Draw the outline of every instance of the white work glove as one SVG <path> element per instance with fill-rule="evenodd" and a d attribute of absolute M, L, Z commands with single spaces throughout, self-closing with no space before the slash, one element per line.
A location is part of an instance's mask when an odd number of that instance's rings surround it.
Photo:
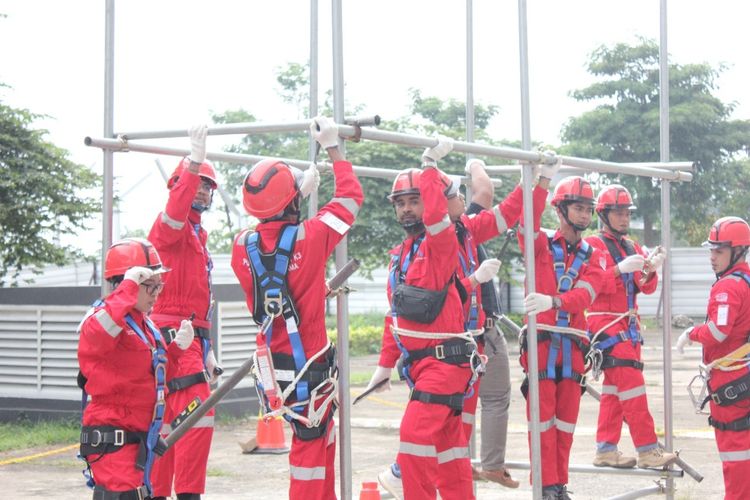
<path fill-rule="evenodd" d="M 469 175 L 471 175 L 471 168 L 473 164 L 476 164 L 480 166 L 483 170 L 487 167 L 484 161 L 480 159 L 476 158 L 472 158 L 467 161 L 465 167 L 465 173 Z"/>
<path fill-rule="evenodd" d="M 150 278 L 154 275 L 154 271 L 148 268 L 139 266 L 135 266 L 127 270 L 124 275 L 124 280 L 130 280 L 134 282 L 139 285 Z"/>
<path fill-rule="evenodd" d="M 338 127 L 332 120 L 324 116 L 317 116 L 311 120 L 310 127 L 310 131 L 312 136 L 320 145 L 324 150 L 338 146 Z"/>
<path fill-rule="evenodd" d="M 666 258 L 666 252 L 663 247 L 657 246 L 649 255 L 647 259 L 647 263 L 649 268 L 649 271 L 654 272 L 661 268 Z"/>
<path fill-rule="evenodd" d="M 557 156 L 555 162 L 551 164 L 543 164 L 539 165 L 539 175 L 546 178 L 551 179 L 558 173 L 562 164 L 562 158 L 558 156 L 556 154 L 554 151 L 548 151 L 550 150 L 544 152 L 544 156 L 553 157 Z"/>
<path fill-rule="evenodd" d="M 303 172 L 303 178 L 299 189 L 302 196 L 304 198 L 308 197 L 310 194 L 318 189 L 320 182 L 320 175 L 316 165 L 313 162 L 306 171 Z"/>
<path fill-rule="evenodd" d="M 197 125 L 190 128 L 188 132 L 189 134 L 191 145 L 191 151 L 189 159 L 192 162 L 200 164 L 204 162 L 206 158 L 206 147 L 207 125 Z"/>
<path fill-rule="evenodd" d="M 553 304 L 552 296 L 538 293 L 530 293 L 524 300 L 524 306 L 525 314 L 529 315 L 536 314 L 546 311 L 552 308 Z"/>
<path fill-rule="evenodd" d="M 186 350 L 191 344 L 193 340 L 194 336 L 194 330 L 192 324 L 189 320 L 182 320 L 180 327 L 175 336 L 173 340 L 181 350 Z"/>
<path fill-rule="evenodd" d="M 621 274 L 625 274 L 630 273 L 637 271 L 641 271 L 645 264 L 645 258 L 641 255 L 635 254 L 627 257 L 620 262 L 617 266 Z"/>
<path fill-rule="evenodd" d="M 478 268 L 474 273 L 475 280 L 479 283 L 485 283 L 489 281 L 497 274 L 502 263 L 499 259 L 490 258 L 483 261 Z"/>
<path fill-rule="evenodd" d="M 218 364 L 212 349 L 209 349 L 209 352 L 207 356 L 206 363 L 206 368 L 210 376 L 209 384 L 212 384 L 216 382 L 219 376 L 215 372 L 215 370 L 218 366 Z"/>
<path fill-rule="evenodd" d="M 436 146 L 426 148 L 422 156 L 423 167 L 428 166 L 435 167 L 437 161 L 441 159 L 453 150 L 453 139 L 440 135 L 436 136 L 438 143 Z"/>
<path fill-rule="evenodd" d="M 375 392 L 383 392 L 391 389 L 390 380 L 392 368 L 388 368 L 380 366 L 377 366 L 366 389 L 366 390 L 372 387 L 383 380 L 388 378 L 388 382 L 373 391 Z"/>
<path fill-rule="evenodd" d="M 677 341 L 676 345 L 676 349 L 680 354 L 684 354 L 684 349 L 685 345 L 692 345 L 692 341 L 690 340 L 689 335 L 694 327 L 690 327 L 685 329 L 680 336 Z"/>

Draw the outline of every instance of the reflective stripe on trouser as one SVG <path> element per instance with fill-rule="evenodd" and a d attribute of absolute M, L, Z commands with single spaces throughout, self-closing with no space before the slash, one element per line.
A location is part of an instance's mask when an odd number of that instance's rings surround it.
<path fill-rule="evenodd" d="M 559 484 L 567 484 L 569 458 L 573 440 L 573 432 L 577 421 L 581 394 L 580 384 L 569 379 L 565 379 L 557 384 L 550 380 L 543 380 L 539 382 L 540 417 L 541 429 L 546 429 L 541 432 L 542 486 L 548 486 Z M 527 419 L 529 419 L 529 405 L 527 400 Z"/>
<path fill-rule="evenodd" d="M 479 392 L 481 407 L 481 461 L 483 470 L 498 470 L 504 465 L 507 439 L 508 415 L 511 391 L 509 361 L 507 350 L 507 344 L 503 336 L 498 334 L 495 328 L 485 330 L 486 345 L 485 349 L 488 359 Z"/>
<path fill-rule="evenodd" d="M 750 498 L 750 454 L 750 429 L 737 432 L 714 429 L 717 446 L 722 465 L 725 488 L 725 500 L 744 500 Z M 741 408 L 735 405 L 720 407 L 711 402 L 711 414 L 714 419 L 723 422 L 730 422 L 746 416 L 750 411 L 747 407 Z"/>
<path fill-rule="evenodd" d="M 619 442 L 624 421 L 628 423 L 629 429 L 636 451 L 642 452 L 657 446 L 657 440 L 653 418 L 649 411 L 643 373 L 632 367 L 616 367 L 605 370 L 599 411 L 596 441 L 600 451 L 608 451 L 614 449 Z"/>
<path fill-rule="evenodd" d="M 212 409 L 190 429 L 161 457 L 156 458 L 151 476 L 154 496 L 170 497 L 173 493 L 205 493 L 205 488 L 208 456 L 210 450 L 214 427 L 214 418 L 215 410 Z M 196 396 L 205 401 L 210 393 L 209 383 L 202 383 L 168 394 L 164 422 L 162 429 L 162 436 L 168 435 L 171 430 L 170 424 Z"/>
<path fill-rule="evenodd" d="M 418 401 L 409 401 L 400 428 L 400 443 L 397 461 L 400 466 L 405 499 L 435 499 L 437 490 L 443 500 L 474 499 L 470 462 L 468 452 L 468 441 L 464 433 L 461 415 L 456 415 L 449 407 L 439 404 L 429 404 Z"/>
<path fill-rule="evenodd" d="M 136 468 L 136 462 L 139 445 L 135 444 L 123 446 L 120 450 L 102 456 L 92 455 L 88 457 L 96 484 L 110 491 L 125 491 L 134 489 L 144 484 L 144 476 L 143 471 Z"/>
<path fill-rule="evenodd" d="M 291 449 L 289 456 L 290 476 L 289 498 L 293 500 L 331 500 L 336 498 L 335 491 L 335 470 L 334 466 L 336 450 L 335 436 L 336 428 L 332 419 L 328 422 L 328 430 L 320 437 L 310 441 L 303 441 L 293 435 Z"/>

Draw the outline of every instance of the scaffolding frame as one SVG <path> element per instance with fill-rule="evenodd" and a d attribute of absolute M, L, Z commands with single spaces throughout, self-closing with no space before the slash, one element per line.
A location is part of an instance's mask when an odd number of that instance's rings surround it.
<path fill-rule="evenodd" d="M 493 167 L 487 170 L 492 174 L 521 173 L 524 196 L 524 237 L 533 242 L 532 165 L 555 162 L 559 156 L 531 151 L 527 25 L 527 0 L 518 0 L 520 82 L 522 121 L 522 149 L 506 148 L 474 143 L 473 76 L 473 0 L 466 0 L 466 142 L 456 141 L 453 151 L 518 161 L 521 165 L 511 166 L 512 172 L 498 170 L 508 167 Z M 188 136 L 185 129 L 114 133 L 114 56 L 115 0 L 105 0 L 105 30 L 103 138 L 85 138 L 85 144 L 103 150 L 102 260 L 112 242 L 114 152 L 138 151 L 148 153 L 184 156 L 187 150 L 129 142 L 134 139 L 150 139 Z M 661 179 L 662 244 L 668 255 L 671 247 L 670 210 L 670 183 L 692 181 L 693 164 L 669 164 L 669 78 L 667 54 L 667 0 L 660 0 L 660 162 L 652 164 L 627 164 L 560 156 L 564 164 L 578 172 L 594 172 L 644 176 Z M 343 17 L 341 0 L 332 0 L 332 35 L 334 119 L 339 125 L 341 150 L 345 139 L 357 133 L 364 139 L 416 147 L 430 147 L 438 144 L 435 138 L 358 128 L 345 124 L 343 88 Z M 341 378 L 339 389 L 340 412 L 339 418 L 340 496 L 346 499 L 352 499 L 348 339 L 348 297 L 341 293 L 337 298 L 338 353 Z M 507 462 L 510 467 L 531 469 L 534 499 L 541 498 L 541 474 L 536 317 L 528 318 L 531 457 L 530 463 Z M 664 425 L 666 450 L 672 451 L 671 350 L 671 323 L 665 320 L 663 336 L 664 374 Z M 310 116 L 316 115 L 318 108 L 318 0 L 310 0 Z M 306 131 L 309 121 L 277 124 L 233 124 L 209 127 L 209 135 Z M 663 492 L 671 500 L 674 492 L 673 477 L 682 477 L 682 471 L 655 471 L 666 483 L 630 492 L 613 498 L 634 498 Z M 667 258 L 663 270 L 664 317 L 671 318 L 671 259 Z M 221 152 L 207 154 L 208 159 L 248 164 L 264 157 Z M 354 171 L 359 175 L 393 179 L 399 170 L 358 166 Z M 532 245 L 527 245 L 524 254 L 529 294 L 534 291 L 535 271 Z M 347 239 L 346 235 L 335 251 L 336 269 L 341 269 L 347 261 Z M 620 471 L 571 465 L 571 472 L 616 473 Z M 306 166 L 315 160 L 316 144 L 310 140 L 309 161 L 289 160 L 290 165 Z M 315 192 L 310 199 L 310 215 L 317 211 L 317 197 Z M 102 280 L 102 295 L 110 292 L 107 283 Z M 655 475 L 639 470 L 636 475 Z"/>

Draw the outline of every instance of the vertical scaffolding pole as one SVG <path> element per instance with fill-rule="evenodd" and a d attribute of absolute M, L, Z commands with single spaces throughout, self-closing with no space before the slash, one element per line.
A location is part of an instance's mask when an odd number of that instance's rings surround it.
<path fill-rule="evenodd" d="M 105 9 L 105 50 L 104 101 L 104 118 L 103 131 L 106 138 L 113 138 L 114 128 L 114 45 L 115 13 L 115 0 L 106 0 Z M 103 297 L 109 293 L 110 288 L 107 282 L 103 277 L 106 252 L 112 243 L 113 209 L 113 185 L 114 151 L 104 149 L 103 154 L 102 223 L 101 282 L 101 293 Z"/>
<path fill-rule="evenodd" d="M 671 261 L 670 255 L 671 245 L 670 181 L 662 180 L 661 188 L 662 243 L 667 253 L 667 257 L 662 273 L 663 307 L 663 342 L 664 416 L 665 446 L 668 452 L 673 450 L 672 370 L 671 335 L 672 302 Z M 669 110 L 669 82 L 667 12 L 667 0 L 660 0 L 660 70 L 659 74 L 660 96 L 660 161 L 665 162 L 669 161 L 670 153 Z M 674 498 L 674 480 L 670 476 L 666 481 L 666 495 L 668 499 Z"/>
<path fill-rule="evenodd" d="M 309 67 L 309 118 L 317 117 L 318 111 L 318 0 L 310 0 L 310 44 Z M 313 218 L 317 212 L 318 206 L 318 194 L 316 189 L 310 195 L 308 199 L 308 218 Z M 315 157 L 317 149 L 317 142 L 310 136 L 309 147 L 309 153 L 308 157 L 310 161 L 315 161 Z"/>
<path fill-rule="evenodd" d="M 529 427 L 531 435 L 531 470 L 533 499 L 540 499 L 542 495 L 541 472 L 541 459 L 539 393 L 537 347 L 537 332 L 536 315 L 528 316 L 527 326 L 528 366 L 529 389 L 528 393 L 529 411 L 530 416 Z M 527 150 L 531 150 L 529 92 L 528 59 L 527 0 L 518 0 L 520 68 L 522 133 L 522 147 Z M 525 241 L 524 256 L 526 271 L 527 293 L 535 292 L 534 237 L 532 188 L 533 166 L 527 163 L 522 168 L 524 223 L 524 237 Z"/>
<path fill-rule="evenodd" d="M 348 294 L 338 294 L 337 299 L 337 350 L 339 358 L 339 431 L 340 495 L 343 500 L 352 500 L 352 465 L 351 460 L 350 391 L 348 298 Z M 333 86 L 334 118 L 337 123 L 344 123 L 345 112 L 344 91 L 342 15 L 342 0 L 332 0 L 333 69 Z M 348 260 L 347 236 L 344 237 L 335 249 L 335 261 L 337 270 L 342 269 Z M 339 136 L 339 147 L 344 154 L 344 141 Z"/>

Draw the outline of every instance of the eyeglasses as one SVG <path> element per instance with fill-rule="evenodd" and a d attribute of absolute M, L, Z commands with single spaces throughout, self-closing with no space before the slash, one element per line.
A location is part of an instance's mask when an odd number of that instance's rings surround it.
<path fill-rule="evenodd" d="M 161 292 L 164 286 L 164 282 L 160 282 L 158 283 L 141 283 L 140 287 L 141 286 L 145 287 L 148 294 L 152 296 L 156 295 Z"/>

